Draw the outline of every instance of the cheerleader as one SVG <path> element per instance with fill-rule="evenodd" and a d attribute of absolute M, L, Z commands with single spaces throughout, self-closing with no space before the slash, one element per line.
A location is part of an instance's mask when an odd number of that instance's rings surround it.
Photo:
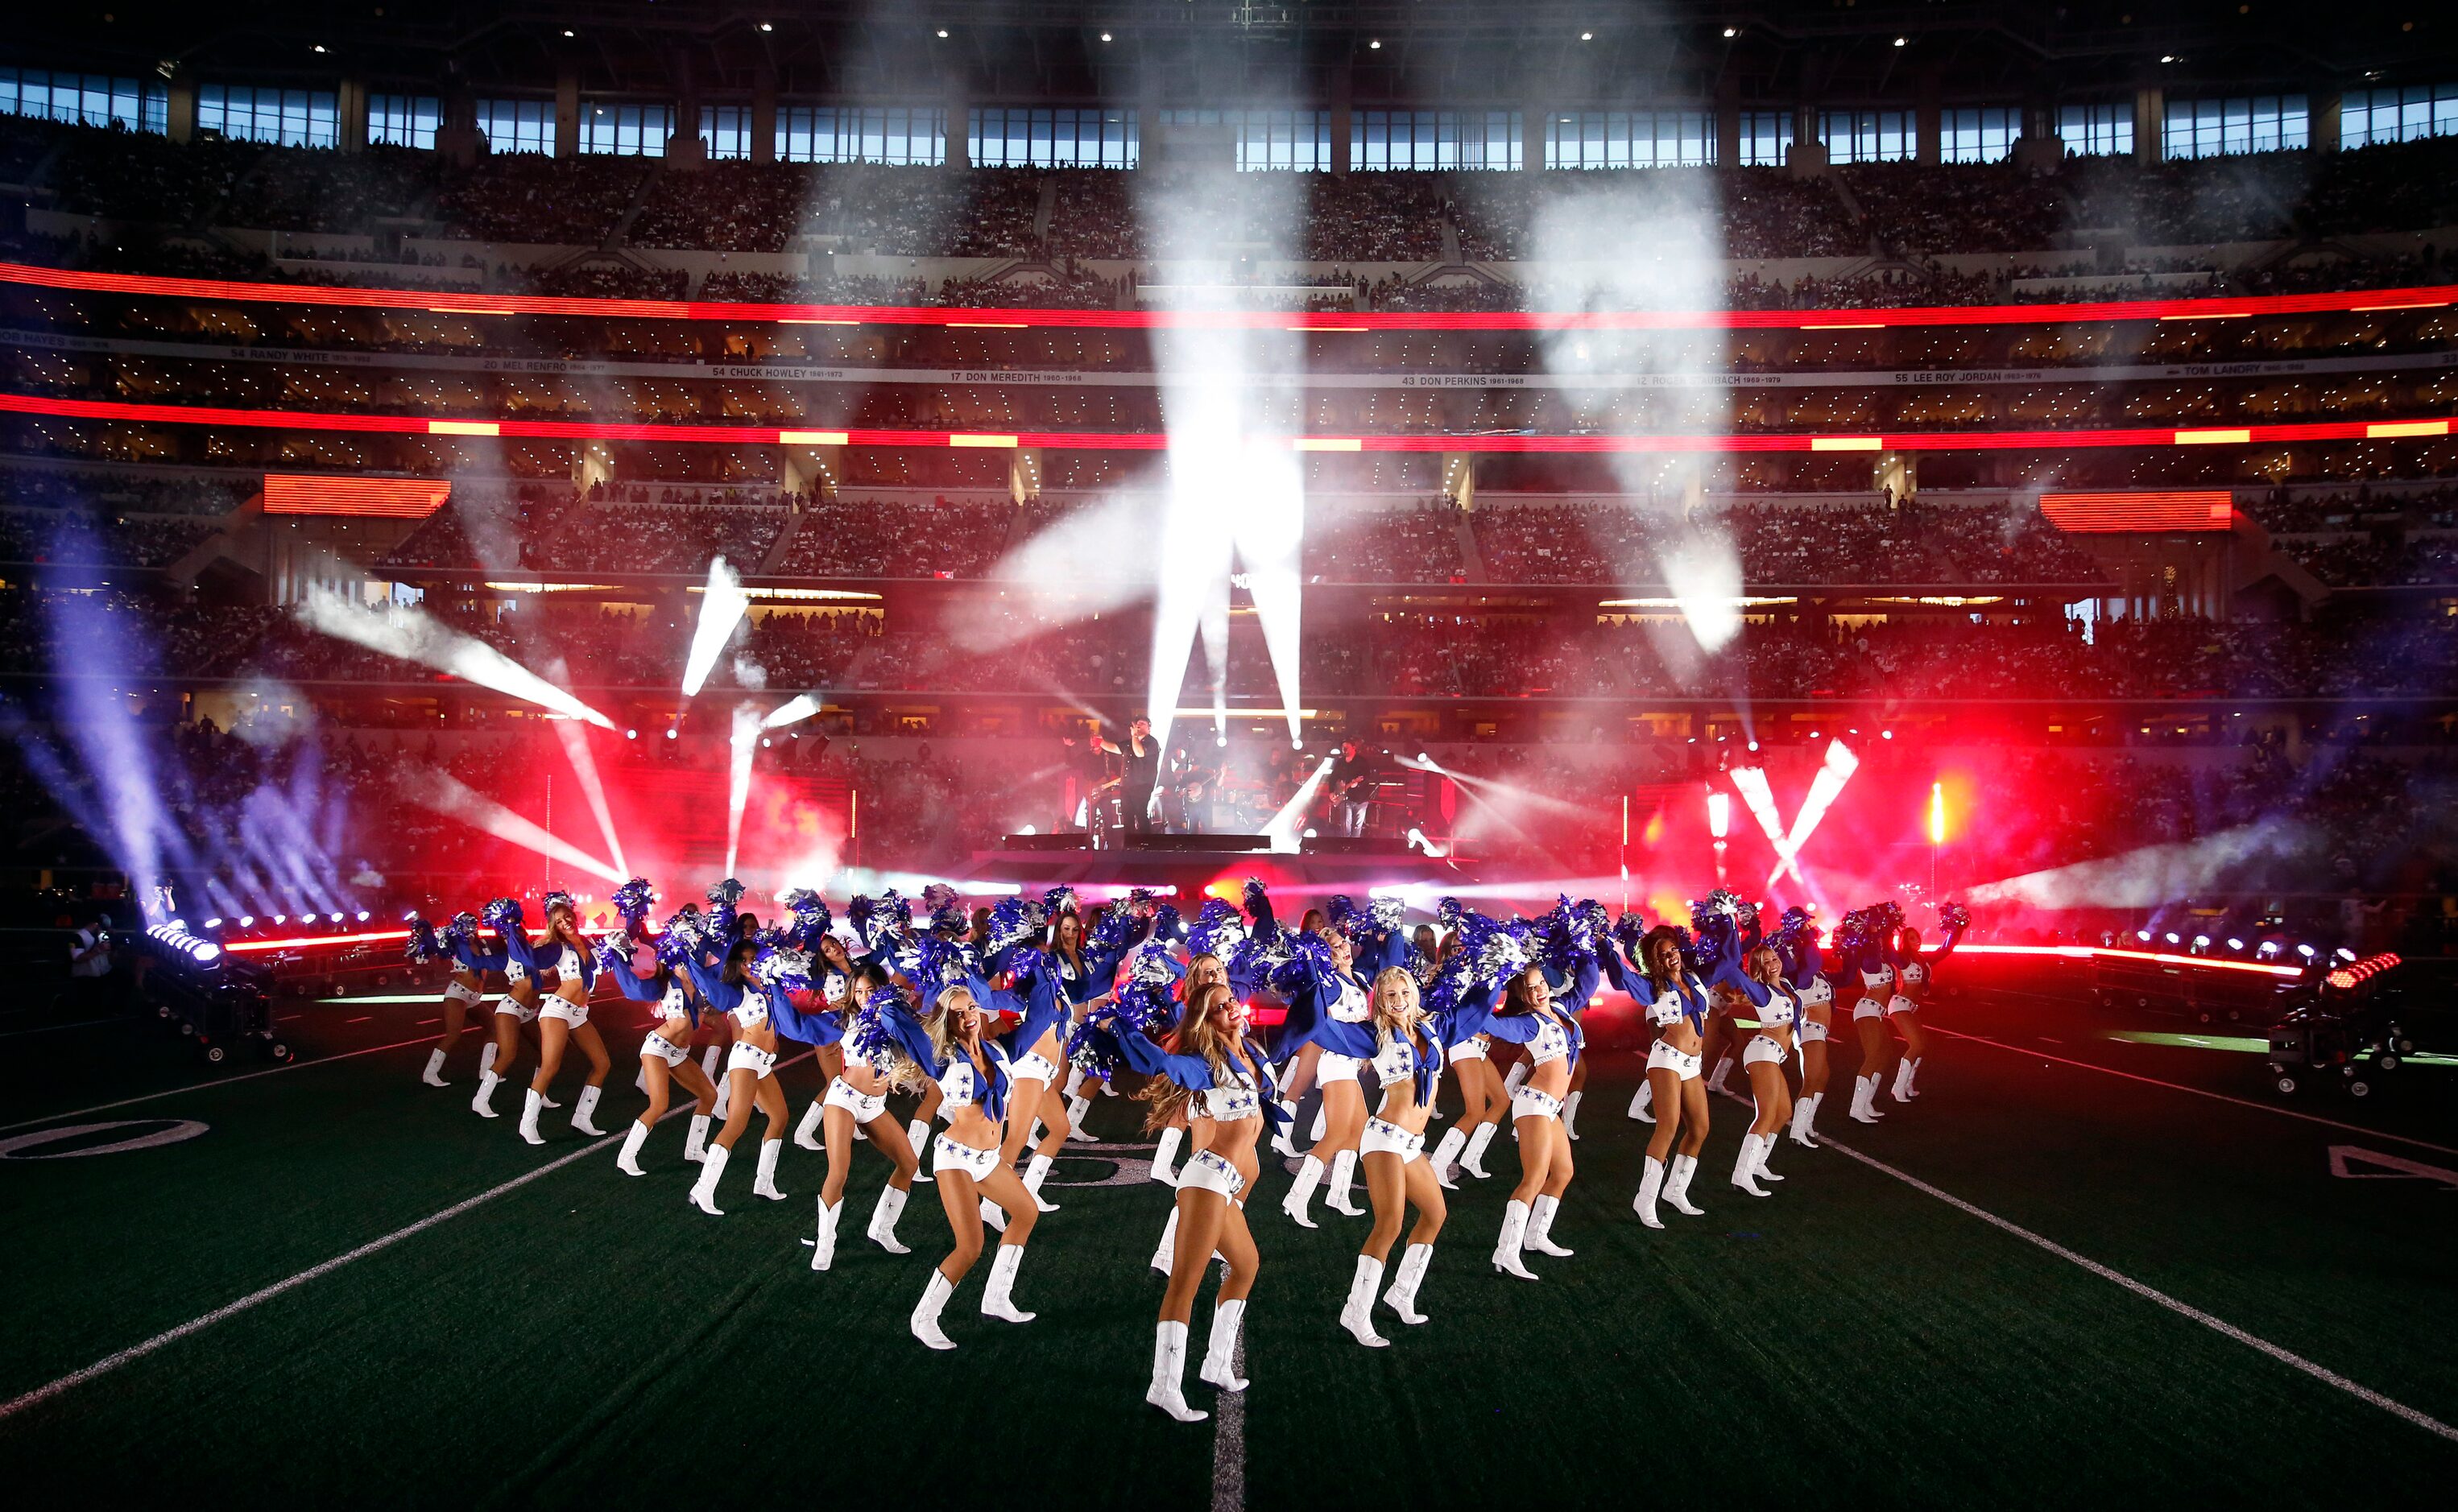
<path fill-rule="evenodd" d="M 1933 957 L 1925 962 L 1921 954 L 1922 939 L 1916 928 L 1903 927 L 1889 958 L 1895 976 L 1895 990 L 1887 1005 L 1885 1023 L 1903 1036 L 1904 1045 L 1890 1091 L 1900 1105 L 1919 1096 L 1913 1082 L 1926 1052 L 1926 1037 L 1917 1011 L 1929 984 L 1935 963 L 1953 953 L 1969 918 L 1960 905 L 1949 903 L 1941 907 L 1947 925 L 1944 942 Z"/>
<path fill-rule="evenodd" d="M 1387 966 L 1374 978 L 1370 1024 L 1322 1025 L 1324 1046 L 1363 1057 L 1384 1094 L 1362 1137 L 1362 1156 L 1374 1220 L 1359 1256 L 1340 1322 L 1362 1345 L 1380 1348 L 1388 1343 L 1373 1327 L 1372 1311 L 1391 1250 L 1412 1203 L 1419 1214 L 1393 1283 L 1384 1296 L 1406 1324 L 1427 1321 L 1414 1303 L 1448 1212 L 1442 1190 L 1424 1152 L 1425 1128 L 1431 1114 L 1446 1056 L 1445 1038 L 1454 1030 L 1452 1015 L 1427 1013 L 1415 976 L 1404 967 Z"/>
<path fill-rule="evenodd" d="M 1847 959 L 1857 963 L 1863 992 L 1854 1008 L 1854 1023 L 1862 1052 L 1850 1117 L 1857 1122 L 1872 1124 L 1885 1116 L 1875 1108 L 1875 1099 L 1882 1085 L 1888 1048 L 1888 1037 L 1884 1026 L 1889 1002 L 1894 1000 L 1895 968 L 1888 950 L 1888 939 L 1900 918 L 1900 909 L 1891 902 L 1847 915 L 1838 935 Z"/>
<path fill-rule="evenodd" d="M 591 1067 L 575 1105 L 570 1127 L 593 1137 L 604 1132 L 591 1122 L 613 1062 L 596 1028 L 589 1023 L 589 999 L 594 984 L 596 954 L 578 932 L 575 904 L 568 893 L 548 892 L 544 901 L 547 922 L 544 938 L 533 945 L 519 924 L 516 907 L 504 938 L 510 963 L 526 968 L 533 994 L 546 974 L 552 973 L 555 984 L 536 1006 L 541 1059 L 526 1097 L 520 1126 L 521 1137 L 532 1146 L 546 1143 L 537 1124 L 568 1042 L 579 1044 Z"/>
<path fill-rule="evenodd" d="M 812 1046 L 815 1053 L 832 1056 L 839 1069 L 832 1072 L 822 1100 L 823 1138 L 827 1168 L 818 1203 L 812 1271 L 831 1269 L 856 1131 L 890 1161 L 893 1170 L 875 1205 L 865 1235 L 892 1255 L 910 1253 L 894 1232 L 920 1164 L 901 1123 L 886 1111 L 885 1097 L 893 1087 L 893 1067 L 885 1054 L 844 1054 L 847 1023 L 841 1010 L 806 1012 L 793 1001 L 795 988 L 813 967 L 809 956 L 789 948 L 767 951 L 755 960 L 754 972 L 765 984 L 771 1022 L 780 1035 Z M 886 984 L 872 971 L 859 967 L 846 981 L 845 991 L 874 991 Z M 814 989 L 806 1001 L 828 1002 L 824 989 Z"/>
<path fill-rule="evenodd" d="M 695 1163 L 702 1158 L 717 1090 L 700 1067 L 691 1059 L 690 1046 L 698 1023 L 698 1004 L 685 979 L 663 963 L 655 973 L 643 975 L 633 966 L 634 936 L 627 931 L 606 935 L 598 949 L 598 966 L 629 1000 L 653 1004 L 656 1025 L 642 1042 L 639 1057 L 649 1105 L 629 1127 L 616 1165 L 623 1173 L 636 1177 L 647 1173 L 637 1161 L 648 1135 L 667 1112 L 671 1082 L 679 1081 L 693 1100 L 683 1159 Z M 687 950 L 698 945 L 678 921 L 670 922 L 660 940 Z"/>
<path fill-rule="evenodd" d="M 830 932 L 827 909 L 815 894 L 800 891 L 787 895 L 786 901 L 797 917 L 788 940 L 812 956 L 815 972 L 813 994 L 820 1012 L 834 1016 L 841 1026 L 850 1015 L 857 966 L 844 942 Z M 812 1102 L 792 1135 L 797 1144 L 815 1152 L 824 1148 L 821 1135 L 827 1093 L 845 1067 L 841 1040 L 820 1049 L 817 1056 L 823 1078 L 823 1094 Z"/>
<path fill-rule="evenodd" d="M 696 949 L 683 956 L 682 966 L 708 1006 L 730 1017 L 736 1034 L 726 1061 L 727 1091 L 725 1124 L 709 1144 L 688 1200 L 709 1216 L 724 1215 L 715 1204 L 717 1190 L 736 1142 L 746 1129 L 755 1105 L 764 1119 L 753 1194 L 779 1201 L 787 1195 L 776 1187 L 775 1176 L 790 1113 L 775 1076 L 778 1035 L 765 987 L 753 977 L 750 967 L 759 947 L 753 940 L 737 938 L 731 912 L 719 912 L 709 926 L 718 956 Z"/>
<path fill-rule="evenodd" d="M 1727 913 L 1713 926 L 1720 959 L 1713 983 L 1752 1005 L 1760 1028 L 1742 1047 L 1739 1058 L 1755 1103 L 1754 1120 L 1744 1135 L 1731 1178 L 1732 1185 L 1756 1197 L 1770 1195 L 1757 1184 L 1759 1179 L 1782 1180 L 1765 1168 L 1767 1157 L 1792 1108 L 1782 1066 L 1791 1054 L 1793 1031 L 1801 1011 L 1800 1000 L 1784 983 L 1778 950 L 1763 942 L 1743 944 L 1737 921 Z"/>
<path fill-rule="evenodd" d="M 1574 1253 L 1552 1240 L 1551 1230 L 1561 1197 L 1575 1171 L 1569 1138 L 1559 1114 L 1583 1041 L 1574 1012 L 1594 996 L 1600 970 L 1592 951 L 1579 964 L 1568 993 L 1557 995 L 1549 987 L 1542 965 L 1532 963 L 1511 976 L 1487 1025 L 1493 1036 L 1524 1046 L 1530 1072 L 1512 1096 L 1510 1108 L 1519 1148 L 1522 1175 L 1510 1199 L 1492 1257 L 1495 1269 L 1524 1279 L 1538 1280 L 1521 1259 L 1524 1249 L 1565 1258 Z"/>
<path fill-rule="evenodd" d="M 482 1005 L 484 974 L 503 971 L 507 959 L 503 954 L 484 955 L 474 949 L 480 922 L 475 914 L 459 912 L 440 934 L 416 918 L 411 921 L 410 957 L 420 963 L 441 956 L 449 960 L 448 979 L 443 989 L 442 1016 L 444 1027 L 439 1046 L 431 1052 L 422 1076 L 424 1084 L 441 1088 L 451 1085 L 440 1075 L 449 1054 L 457 1047 L 470 1012 Z M 500 1048 L 491 1037 L 480 1051 L 481 1081 L 493 1069 Z"/>
<path fill-rule="evenodd" d="M 1364 1025 L 1371 1017 L 1368 983 L 1355 969 L 1351 942 L 1345 932 L 1326 927 L 1301 933 L 1325 945 L 1324 951 L 1302 950 L 1292 963 L 1275 974 L 1275 984 L 1289 1001 L 1289 1015 L 1274 1046 L 1283 1056 L 1297 1053 L 1312 1043 L 1318 1051 L 1311 1076 L 1322 1091 L 1323 1132 L 1305 1155 L 1282 1207 L 1287 1215 L 1302 1228 L 1316 1228 L 1306 1211 L 1317 1186 L 1324 1181 L 1329 1154 L 1326 1208 L 1352 1217 L 1365 1214 L 1353 1201 L 1352 1184 L 1366 1115 L 1364 1095 L 1358 1080 L 1361 1058 L 1333 1051 L 1290 1027 L 1300 1024 Z M 1301 1085 L 1292 1087 L 1291 1096 L 1303 1095 Z"/>
<path fill-rule="evenodd" d="M 1014 1086 L 1005 1139 L 1000 1151 L 1001 1164 L 1011 1168 L 1031 1136 L 1037 1119 L 1048 1131 L 1036 1145 L 1023 1180 L 1040 1212 L 1057 1211 L 1038 1193 L 1073 1127 L 1060 1100 L 1047 1095 L 1058 1079 L 1064 1034 L 1071 1019 L 1088 1005 L 1107 997 L 1131 929 L 1124 913 L 1105 914 L 1102 940 L 1088 945 L 1082 918 L 1070 898 L 1050 922 L 1046 958 L 1016 978 L 1024 1012 L 1006 1041 Z M 994 1206 L 986 1199 L 982 1218 L 994 1224 L 1000 1220 Z"/>
<path fill-rule="evenodd" d="M 1259 1269 L 1259 1254 L 1239 1198 L 1259 1173 L 1257 1147 L 1275 1091 L 1264 1055 L 1245 1037 L 1242 1010 L 1228 985 L 1211 983 L 1190 996 L 1183 1019 L 1163 1046 L 1113 1011 L 1098 1014 L 1095 1026 L 1114 1038 L 1126 1064 L 1167 1084 L 1155 1099 L 1147 1127 L 1157 1127 L 1182 1111 L 1195 1130 L 1197 1149 L 1186 1159 L 1177 1186 L 1175 1253 L 1158 1315 L 1154 1364 L 1146 1400 L 1183 1423 L 1201 1420 L 1209 1415 L 1187 1404 L 1181 1388 L 1193 1303 L 1211 1256 L 1218 1253 L 1228 1267 L 1216 1297 L 1209 1340 L 1198 1378 L 1224 1392 L 1243 1391 L 1249 1382 L 1235 1374 L 1236 1348 L 1245 1305 Z"/>
<path fill-rule="evenodd" d="M 985 1013 L 980 984 L 960 983 L 940 989 L 925 1014 L 916 1018 L 894 988 L 874 992 L 864 1007 L 869 1023 L 857 1036 L 857 1050 L 886 1055 L 897 1084 L 907 1085 L 926 1077 L 938 1081 L 948 1128 L 933 1143 L 937 1190 L 949 1224 L 953 1248 L 934 1270 L 908 1323 L 914 1337 L 935 1351 L 957 1347 L 939 1327 L 939 1315 L 984 1248 L 979 1205 L 986 1198 L 1003 1210 L 1007 1219 L 981 1306 L 982 1315 L 1016 1323 L 1030 1322 L 1036 1315 L 1016 1309 L 1011 1295 L 1024 1251 L 1038 1216 L 1038 1208 L 1014 1170 L 1000 1161 L 1001 1121 L 1009 1116 L 1010 1073 L 1005 1050 L 985 1033 Z"/>
<path fill-rule="evenodd" d="M 1176 1162 L 1189 1131 L 1185 1103 L 1175 1103 L 1158 1130 L 1151 1170 L 1152 1179 L 1165 1185 L 1176 1186 Z M 1209 985 L 1228 986 L 1227 967 L 1219 956 L 1207 951 L 1190 956 L 1177 989 L 1181 1009 Z"/>
<path fill-rule="evenodd" d="M 496 998 L 492 1019 L 494 1054 L 482 1060 L 482 1071 L 470 1108 L 482 1118 L 498 1117 L 490 1103 L 497 1087 L 510 1077 L 521 1048 L 521 1028 L 538 1021 L 539 991 L 526 964 L 510 951 L 510 939 L 519 934 L 525 948 L 528 941 L 522 930 L 522 911 L 518 901 L 507 898 L 494 900 L 483 912 L 484 925 L 495 930 L 504 949 L 476 959 L 497 963 L 506 979 L 506 989 Z M 548 1099 L 544 1106 L 554 1108 L 561 1106 Z"/>
<path fill-rule="evenodd" d="M 1661 924 L 1641 938 L 1638 953 L 1648 1016 L 1656 1032 L 1647 1067 L 1656 1119 L 1647 1149 L 1643 1177 L 1633 1206 L 1646 1227 L 1663 1228 L 1656 1211 L 1658 1197 L 1685 1215 L 1703 1215 L 1686 1197 L 1709 1127 L 1706 1094 L 1701 1077 L 1700 1055 L 1709 1003 L 1704 986 L 1684 967 L 1677 930 Z"/>
<path fill-rule="evenodd" d="M 1835 990 L 1824 970 L 1817 931 L 1804 909 L 1788 909 L 1774 942 L 1781 955 L 1784 980 L 1792 985 L 1799 1004 L 1798 1046 L 1802 1067 L 1801 1091 L 1794 1104 L 1789 1137 L 1805 1148 L 1818 1148 L 1812 1126 L 1829 1078 L 1828 1038 Z"/>

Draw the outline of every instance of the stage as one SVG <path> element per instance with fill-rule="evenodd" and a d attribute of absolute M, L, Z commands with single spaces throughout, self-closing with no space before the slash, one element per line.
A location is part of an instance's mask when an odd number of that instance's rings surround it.
<path fill-rule="evenodd" d="M 961 890 L 969 884 L 989 889 L 1015 885 L 1028 894 L 1059 885 L 1120 892 L 1138 887 L 1177 894 L 1182 908 L 1190 912 L 1205 889 L 1257 876 L 1271 885 L 1276 896 L 1315 899 L 1342 893 L 1362 895 L 1380 887 L 1436 893 L 1483 880 L 1472 857 L 1429 857 L 1423 849 L 1386 839 L 1308 838 L 1298 853 L 1275 852 L 1263 835 L 1187 835 L 1105 836 L 1098 849 L 1090 834 L 1010 835 L 1000 847 L 974 851 L 969 865 L 949 878 Z"/>

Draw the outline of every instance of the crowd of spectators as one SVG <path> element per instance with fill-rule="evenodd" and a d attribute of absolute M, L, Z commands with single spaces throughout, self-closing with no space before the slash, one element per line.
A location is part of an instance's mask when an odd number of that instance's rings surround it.
<path fill-rule="evenodd" d="M 1728 549 L 1739 553 L 1743 580 L 1753 586 L 1823 583 L 1917 584 L 2093 583 L 2105 580 L 2106 571 L 2031 507 L 1983 507 L 1869 505 L 1805 508 L 1739 502 L 1686 517 L 1677 507 L 1617 499 L 1552 504 L 1521 504 L 1477 510 L 1473 517 L 1480 553 L 1489 581 L 1510 583 L 1657 583 L 1665 580 L 1669 561 L 1685 553 L 1705 561 Z"/>

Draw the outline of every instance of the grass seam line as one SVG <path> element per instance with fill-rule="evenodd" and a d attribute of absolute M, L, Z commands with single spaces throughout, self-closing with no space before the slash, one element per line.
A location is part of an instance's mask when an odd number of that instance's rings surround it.
<path fill-rule="evenodd" d="M 2458 1429 L 2158 1290 L 1860 1151 L 1822 1134 L 1820 1147 L 1833 1150 L 2137 1295 L 2446 1440 L 2458 1443 Z"/>
<path fill-rule="evenodd" d="M 1930 1032 L 2096 1072 L 2208 1098 L 2272 1114 L 2305 1121 L 2371 1137 L 2403 1143 L 2447 1154 L 2458 1155 L 2458 1149 L 2373 1128 L 2369 1128 L 2143 1075 L 2068 1057 L 2057 1056 L 1977 1035 L 1927 1025 Z"/>
<path fill-rule="evenodd" d="M 592 1136 L 582 1148 L 404 1227 L 65 1376 L 0 1404 L 1 1421 L 262 1303 L 445 1222 L 600 1150 L 614 1134 Z M 668 1122 L 695 1105 L 687 1103 L 671 1108 L 659 1123 Z M 813 1054 L 805 1051 L 777 1065 L 781 1069 Z"/>
<path fill-rule="evenodd" d="M 608 1135 L 600 1135 L 579 1150 L 303 1271 L 0 1404 L 1 1421 L 201 1331 L 440 1224 L 596 1152 Z"/>
<path fill-rule="evenodd" d="M 439 1034 L 294 1062 L 290 1064 L 145 1094 L 78 1109 L 50 1114 L 0 1127 L 2 1133 L 182 1094 L 214 1090 L 271 1075 L 309 1068 L 353 1058 L 431 1042 L 441 1038 Z"/>

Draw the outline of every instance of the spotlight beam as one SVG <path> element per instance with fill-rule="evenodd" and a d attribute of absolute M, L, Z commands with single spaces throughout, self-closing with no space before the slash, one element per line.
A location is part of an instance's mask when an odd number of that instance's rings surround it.
<path fill-rule="evenodd" d="M 680 691 L 687 698 L 699 693 L 738 625 L 746 614 L 749 601 L 741 588 L 739 576 L 721 554 L 713 558 L 688 655 Z"/>
<path fill-rule="evenodd" d="M 737 706 L 732 716 L 727 844 L 725 876 L 736 876 L 740 835 L 754 760 L 763 723 L 761 714 L 756 706 L 746 701 Z"/>
<path fill-rule="evenodd" d="M 1787 832 L 1781 824 L 1769 783 L 1761 768 L 1738 768 L 1731 774 L 1734 784 L 1779 856 L 1779 862 L 1766 880 L 1769 888 L 1787 872 L 1806 889 L 1811 886 L 1799 864 L 1799 855 L 1840 793 L 1857 770 L 1859 759 L 1839 738 L 1831 741 L 1802 805 Z"/>
<path fill-rule="evenodd" d="M 416 608 L 400 608 L 384 614 L 328 590 L 316 588 L 300 604 L 296 616 L 312 629 L 400 659 L 415 662 L 535 705 L 612 730 L 616 727 L 610 718 L 475 637 L 450 629 Z"/>
<path fill-rule="evenodd" d="M 1302 818 L 1334 764 L 1331 756 L 1325 756 L 1304 781 L 1295 795 L 1263 827 L 1262 833 L 1270 838 L 1272 850 L 1277 853 L 1290 854 L 1299 851 L 1301 837 L 1299 830 Z"/>
<path fill-rule="evenodd" d="M 461 820 L 530 851 L 587 872 L 617 884 L 625 880 L 624 874 L 498 802 L 480 795 L 446 773 L 430 770 L 412 778 L 406 785 L 408 796 L 422 806 Z"/>
<path fill-rule="evenodd" d="M 588 745 L 588 737 L 575 722 L 568 720 L 552 720 L 552 725 L 562 744 L 599 828 L 615 870 L 628 875 L 628 868 L 599 773 Z"/>

